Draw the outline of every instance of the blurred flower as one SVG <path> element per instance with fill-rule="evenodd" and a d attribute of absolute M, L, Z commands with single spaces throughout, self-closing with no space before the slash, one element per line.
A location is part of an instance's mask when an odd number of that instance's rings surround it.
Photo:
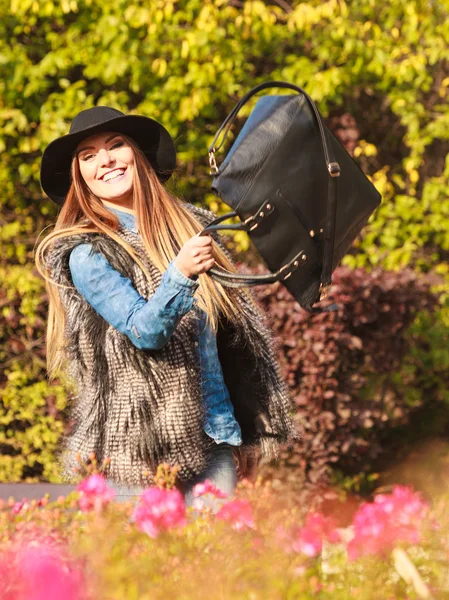
<path fill-rule="evenodd" d="M 0 570 L 0 582 L 8 600 L 85 600 L 86 595 L 84 578 L 81 569 L 73 564 L 60 548 L 36 540 L 27 544 L 22 544 L 10 549 L 3 557 L 2 566 Z"/>
<path fill-rule="evenodd" d="M 255 528 L 251 506 L 247 500 L 243 499 L 238 499 L 227 503 L 222 506 L 215 516 L 219 519 L 226 521 L 231 524 L 234 529 L 240 531 L 249 528 Z"/>
<path fill-rule="evenodd" d="M 104 508 L 114 498 L 116 493 L 113 489 L 109 487 L 103 475 L 94 473 L 82 481 L 77 487 L 77 491 L 80 492 L 79 505 L 80 509 L 85 512 L 89 511 L 93 509 L 98 511 Z"/>
<path fill-rule="evenodd" d="M 336 528 L 335 522 L 331 518 L 327 517 L 320 513 L 316 512 L 308 513 L 303 527 L 294 529 L 290 534 L 291 548 L 294 552 L 303 553 L 310 557 L 316 556 L 322 552 L 323 538 L 335 544 L 341 540 Z"/>
<path fill-rule="evenodd" d="M 21 512 L 25 512 L 30 506 L 27 499 L 25 498 L 21 501 L 15 502 L 13 506 L 12 507 L 11 512 L 16 515 L 17 514 Z"/>
<path fill-rule="evenodd" d="M 209 494 L 216 498 L 226 498 L 228 495 L 214 485 L 211 481 L 207 479 L 203 482 L 196 484 L 193 489 L 193 496 L 197 497 Z"/>
<path fill-rule="evenodd" d="M 364 503 L 355 514 L 353 523 L 354 531 L 354 536 L 348 545 L 348 554 L 350 559 L 354 560 L 361 556 L 372 554 L 383 554 L 390 551 L 397 542 L 418 543 L 420 539 L 420 527 L 428 512 L 428 506 L 421 498 L 419 494 L 404 486 L 395 486 L 391 495 L 380 494 L 376 496 L 373 503 Z"/>
<path fill-rule="evenodd" d="M 134 509 L 133 518 L 140 530 L 146 533 L 152 538 L 156 538 L 160 532 L 184 525 L 186 521 L 186 512 L 185 503 L 182 494 L 176 489 L 161 489 L 157 487 L 150 487 L 143 492 L 140 499 L 140 504 Z"/>

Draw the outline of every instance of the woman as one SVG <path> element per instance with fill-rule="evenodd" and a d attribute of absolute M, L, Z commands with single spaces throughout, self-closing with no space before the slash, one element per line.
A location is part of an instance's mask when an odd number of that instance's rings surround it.
<path fill-rule="evenodd" d="M 179 466 L 179 484 L 189 503 L 193 484 L 209 478 L 227 494 L 232 494 L 237 481 L 232 450 L 238 448 L 243 472 L 246 457 L 260 450 L 264 456 L 275 456 L 278 443 L 287 440 L 291 433 L 289 404 L 274 357 L 270 337 L 260 321 L 260 315 L 247 293 L 225 289 L 205 274 L 215 263 L 229 270 L 234 270 L 218 240 L 198 234 L 214 217 L 207 211 L 186 204 L 171 195 L 162 184 L 172 175 L 176 160 L 175 146 L 167 130 L 151 118 L 125 114 L 108 107 L 93 107 L 77 114 L 68 134 L 52 142 L 44 152 L 41 168 L 41 185 L 48 196 L 62 206 L 53 232 L 40 243 L 35 262 L 46 279 L 49 301 L 47 345 L 49 376 L 65 371 L 75 392 L 70 404 L 70 431 L 64 443 L 62 460 L 67 478 L 74 478 L 78 452 L 85 461 L 92 451 L 100 461 L 109 458 L 106 474 L 124 497 L 135 494 L 150 484 L 155 469 L 161 461 Z"/>

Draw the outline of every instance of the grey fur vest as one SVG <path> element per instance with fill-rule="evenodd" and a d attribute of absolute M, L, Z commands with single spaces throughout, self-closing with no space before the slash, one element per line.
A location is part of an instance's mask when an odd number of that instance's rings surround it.
<path fill-rule="evenodd" d="M 135 249 L 151 275 L 150 283 L 140 268 L 124 249 L 104 234 L 81 234 L 57 240 L 47 258 L 52 280 L 67 287 L 58 289 L 66 316 L 64 353 L 67 360 L 68 374 L 75 389 L 71 396 L 69 410 L 69 432 L 63 442 L 61 458 L 66 479 L 74 479 L 77 453 L 85 460 L 92 451 L 98 460 L 111 459 L 105 474 L 112 480 L 124 485 L 148 485 L 152 474 L 159 463 L 164 462 L 180 466 L 179 479 L 188 480 L 203 470 L 214 442 L 203 431 L 203 406 L 201 394 L 199 367 L 195 358 L 196 312 L 191 311 L 183 317 L 168 343 L 160 350 L 141 350 L 99 316 L 73 286 L 68 265 L 70 253 L 76 245 L 87 242 L 91 243 L 95 252 L 103 254 L 113 267 L 131 280 L 139 293 L 148 299 L 160 283 L 162 274 L 149 262 L 140 235 L 121 227 L 118 234 Z M 236 322 L 221 321 L 217 333 L 217 345 L 224 376 L 242 433 L 244 445 L 260 445 L 264 455 L 275 456 L 278 443 L 287 441 L 292 433 L 291 408 L 274 355 L 270 333 L 262 323 L 262 316 L 246 294 L 233 290 L 228 293 L 239 306 L 239 316 Z M 207 211 L 190 207 L 198 220 L 206 224 L 213 219 Z"/>

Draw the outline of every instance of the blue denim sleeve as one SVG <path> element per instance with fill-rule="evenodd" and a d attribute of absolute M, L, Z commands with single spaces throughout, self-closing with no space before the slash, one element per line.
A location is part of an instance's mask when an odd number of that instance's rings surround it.
<path fill-rule="evenodd" d="M 161 283 L 153 295 L 147 300 L 138 293 L 130 280 L 114 269 L 103 255 L 92 250 L 91 244 L 81 244 L 74 248 L 70 255 L 69 266 L 73 282 L 78 291 L 95 310 L 116 329 L 127 336 L 137 348 L 156 350 L 162 348 L 169 340 L 181 318 L 192 308 L 194 301 L 194 294 L 198 286 L 198 282 L 183 275 L 172 261 L 163 275 Z"/>

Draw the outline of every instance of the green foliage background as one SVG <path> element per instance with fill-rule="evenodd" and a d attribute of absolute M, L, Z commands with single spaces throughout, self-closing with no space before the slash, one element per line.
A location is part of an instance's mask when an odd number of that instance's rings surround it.
<path fill-rule="evenodd" d="M 0 343 L 0 481 L 40 476 L 55 482 L 59 478 L 52 454 L 62 429 L 60 417 L 65 401 L 61 385 L 45 383 L 44 351 L 45 295 L 33 266 L 33 247 L 39 232 L 53 223 L 57 209 L 42 193 L 38 182 L 40 155 L 49 141 L 68 132 L 68 124 L 78 111 L 101 103 L 153 117 L 168 127 L 177 142 L 179 170 L 171 185 L 188 200 L 206 202 L 216 211 L 224 208 L 210 193 L 206 149 L 221 121 L 244 92 L 258 82 L 274 79 L 290 81 L 306 88 L 349 151 L 353 152 L 384 198 L 355 252 L 345 260 L 351 266 L 381 266 L 393 270 L 408 265 L 423 273 L 430 273 L 442 292 L 441 328 L 449 326 L 448 310 L 444 308 L 449 288 L 449 106 L 449 0 L 364 0 L 252 1 L 230 0 L 23 0 L 0 0 L 0 245 Z M 438 364 L 449 364 L 448 348 L 442 345 L 432 349 Z M 236 237 L 237 247 L 245 250 L 247 239 Z"/>

